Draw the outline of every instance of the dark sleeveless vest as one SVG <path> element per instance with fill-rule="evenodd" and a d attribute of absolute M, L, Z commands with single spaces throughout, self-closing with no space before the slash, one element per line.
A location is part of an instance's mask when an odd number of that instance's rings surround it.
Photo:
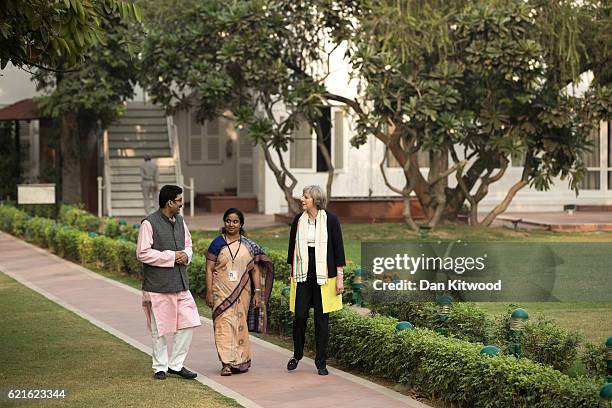
<path fill-rule="evenodd" d="M 189 285 L 186 265 L 181 265 L 175 263 L 173 267 L 161 267 L 143 264 L 143 272 L 144 278 L 142 287 L 144 291 L 163 293 L 184 291 L 189 289 Z M 159 251 L 169 250 L 176 251 L 180 251 L 185 249 L 185 233 L 183 219 L 178 213 L 175 217 L 176 222 L 172 222 L 159 210 L 144 218 L 152 224 L 153 240 L 152 248 Z"/>

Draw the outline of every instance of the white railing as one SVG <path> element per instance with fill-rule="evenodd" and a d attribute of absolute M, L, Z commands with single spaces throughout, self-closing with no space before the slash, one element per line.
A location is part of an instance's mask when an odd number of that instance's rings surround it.
<path fill-rule="evenodd" d="M 110 159 L 109 146 L 108 131 L 106 128 L 103 133 L 103 143 L 104 165 L 104 187 L 102 187 L 102 181 L 98 177 L 98 214 L 101 218 L 102 212 L 102 200 L 101 198 L 102 190 L 103 188 L 105 197 L 107 214 L 110 218 L 112 215 L 111 186 L 111 178 Z"/>
<path fill-rule="evenodd" d="M 184 179 L 182 172 L 182 164 L 180 156 L 180 148 L 177 127 L 174 123 L 172 116 L 166 116 L 170 147 L 175 168 L 176 184 L 185 190 L 189 190 L 190 204 L 190 216 L 194 217 L 194 180 L 191 176 L 189 186 L 185 186 Z M 181 215 L 183 215 L 183 208 L 181 208 Z"/>

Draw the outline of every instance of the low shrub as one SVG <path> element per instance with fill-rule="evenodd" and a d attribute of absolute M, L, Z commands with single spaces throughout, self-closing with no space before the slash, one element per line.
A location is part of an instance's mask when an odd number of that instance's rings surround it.
<path fill-rule="evenodd" d="M 597 345 L 590 343 L 586 343 L 584 346 L 584 350 L 581 355 L 581 359 L 584 365 L 585 369 L 589 376 L 599 379 L 603 383 L 607 373 L 607 353 L 605 344 Z"/>

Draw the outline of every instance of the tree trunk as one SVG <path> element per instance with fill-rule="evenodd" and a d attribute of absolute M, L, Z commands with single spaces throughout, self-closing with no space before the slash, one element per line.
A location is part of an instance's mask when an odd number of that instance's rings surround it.
<path fill-rule="evenodd" d="M 334 177 L 334 168 L 329 151 L 326 146 L 323 139 L 323 134 L 322 130 L 320 126 L 314 126 L 316 137 L 317 135 L 317 145 L 320 150 L 328 169 L 328 174 L 326 188 L 326 196 L 328 200 L 328 204 L 331 199 L 331 193 L 332 185 Z"/>
<path fill-rule="evenodd" d="M 87 210 L 95 214 L 97 213 L 97 190 L 98 162 L 97 123 L 94 117 L 84 116 L 86 117 L 79 117 L 79 128 L 81 153 L 80 151 L 82 197 L 82 201 Z"/>
<path fill-rule="evenodd" d="M 82 202 L 80 149 L 77 117 L 76 113 L 65 113 L 60 116 L 61 147 L 62 161 L 62 202 L 70 204 L 76 204 Z"/>
<path fill-rule="evenodd" d="M 489 227 L 498 215 L 502 214 L 507 208 L 517 192 L 529 183 L 523 179 L 513 185 L 506 195 L 503 201 L 492 210 L 484 219 L 481 224 L 484 226 Z"/>
<path fill-rule="evenodd" d="M 298 181 L 295 178 L 292 174 L 287 172 L 282 159 L 282 153 L 276 149 L 276 151 L 281 161 L 282 170 L 278 168 L 270 153 L 270 146 L 264 144 L 260 145 L 264 153 L 264 156 L 267 164 L 274 174 L 278 184 L 282 191 L 287 202 L 289 213 L 296 214 L 301 211 L 298 204 L 295 201 L 293 197 L 293 190 Z M 288 187 L 285 181 L 288 176 L 291 180 L 291 184 Z"/>

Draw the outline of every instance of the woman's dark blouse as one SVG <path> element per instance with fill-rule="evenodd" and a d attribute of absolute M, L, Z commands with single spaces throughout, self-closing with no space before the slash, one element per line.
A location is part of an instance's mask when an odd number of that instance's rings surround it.
<path fill-rule="evenodd" d="M 337 276 L 337 267 L 346 265 L 342 233 L 338 217 L 334 214 L 327 211 L 327 228 L 328 236 L 327 255 L 328 277 L 332 278 Z M 288 252 L 287 263 L 292 265 L 293 261 L 296 235 L 298 223 L 302 213 L 298 213 L 295 217 L 291 225 Z"/>

